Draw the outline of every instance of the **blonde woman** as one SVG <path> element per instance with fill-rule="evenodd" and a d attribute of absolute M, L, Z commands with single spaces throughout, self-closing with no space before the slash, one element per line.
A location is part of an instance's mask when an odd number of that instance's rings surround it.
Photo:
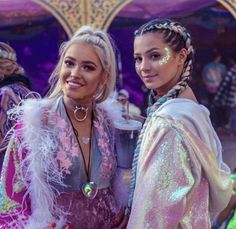
<path fill-rule="evenodd" d="M 111 41 L 105 32 L 85 26 L 79 29 L 69 41 L 62 44 L 60 51 L 60 59 L 50 79 L 52 86 L 49 98 L 27 101 L 20 107 L 11 112 L 19 115 L 17 126 L 9 144 L 5 158 L 2 176 L 2 197 L 4 201 L 0 202 L 0 223 L 5 228 L 82 228 L 111 228 L 116 214 L 116 208 L 115 201 L 111 187 L 111 183 L 116 169 L 116 164 L 112 134 L 112 127 L 107 117 L 107 113 L 100 103 L 106 99 L 114 86 L 115 80 L 115 58 Z"/>

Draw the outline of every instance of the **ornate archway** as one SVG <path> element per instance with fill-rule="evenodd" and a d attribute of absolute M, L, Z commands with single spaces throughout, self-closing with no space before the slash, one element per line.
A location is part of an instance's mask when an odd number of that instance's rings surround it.
<path fill-rule="evenodd" d="M 228 11 L 229 9 L 229 13 L 230 11 L 231 13 L 236 19 L 236 0 L 217 0 L 217 2 L 221 3 Z"/>
<path fill-rule="evenodd" d="M 69 37 L 80 27 L 85 24 L 94 26 L 94 27 L 103 29 L 107 30 L 110 24 L 118 12 L 126 5 L 133 0 L 32 0 L 39 4 L 52 13 L 56 19 L 60 22 Z M 215 0 L 220 3 L 229 10 L 236 19 L 236 0 Z"/>
<path fill-rule="evenodd" d="M 91 25 L 97 28 L 101 28 L 102 29 L 107 30 L 109 26 L 113 19 L 120 10 L 127 4 L 133 0 L 32 0 L 39 4 L 46 9 L 51 12 L 54 16 L 61 24 L 68 35 L 71 36 L 77 29 L 83 25 Z"/>

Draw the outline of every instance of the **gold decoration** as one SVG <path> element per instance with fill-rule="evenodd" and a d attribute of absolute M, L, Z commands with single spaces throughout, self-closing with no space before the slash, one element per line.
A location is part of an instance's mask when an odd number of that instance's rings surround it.
<path fill-rule="evenodd" d="M 228 11 L 229 9 L 229 13 L 230 11 L 231 13 L 236 19 L 236 0 L 217 0 L 217 2 L 221 3 Z"/>
<path fill-rule="evenodd" d="M 9 214 L 10 212 L 14 212 L 17 208 L 21 207 L 20 203 L 16 202 L 15 200 L 11 199 L 11 196 L 8 196 L 6 189 L 7 185 L 6 183 L 7 175 L 7 171 L 10 159 L 10 156 L 13 156 L 14 164 L 15 167 L 17 162 L 14 160 L 16 159 L 15 144 L 13 143 L 13 139 L 11 139 L 9 143 L 10 147 L 11 147 L 8 153 L 8 151 L 7 151 L 4 158 L 4 163 L 2 169 L 1 179 L 0 184 L 0 212 L 4 214 Z M 13 189 L 13 195 L 15 194 Z"/>
<path fill-rule="evenodd" d="M 106 30 L 109 26 L 113 19 L 116 15 L 121 9 L 123 7 L 127 4 L 133 0 L 32 0 L 37 3 L 46 9 L 54 15 L 54 16 L 59 22 L 63 27 L 68 35 L 70 36 L 79 28 L 83 25 L 89 25 Z"/>

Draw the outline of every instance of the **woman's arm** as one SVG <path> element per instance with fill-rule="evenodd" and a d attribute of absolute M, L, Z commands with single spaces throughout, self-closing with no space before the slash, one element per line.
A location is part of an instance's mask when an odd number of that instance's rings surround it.
<path fill-rule="evenodd" d="M 194 175 L 193 172 L 193 168 L 187 147 L 185 141 L 176 127 L 172 123 L 161 118 L 155 118 L 149 123 L 144 136 L 139 159 L 136 186 L 128 228 L 134 228 L 136 224 L 140 226 L 135 228 L 143 228 L 147 227 L 163 229 L 168 228 L 176 228 L 185 221 L 192 220 L 191 216 L 186 214 L 187 210 L 193 210 L 191 206 L 193 203 L 190 194 L 192 191 L 196 181 L 196 176 L 200 177 L 201 173 L 200 167 L 197 171 L 194 166 Z M 199 212 L 203 210 L 200 208 Z"/>

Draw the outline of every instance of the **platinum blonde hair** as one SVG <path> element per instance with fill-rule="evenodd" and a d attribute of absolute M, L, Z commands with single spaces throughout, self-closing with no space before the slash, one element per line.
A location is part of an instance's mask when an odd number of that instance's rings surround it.
<path fill-rule="evenodd" d="M 56 66 L 49 79 L 49 83 L 51 84 L 51 88 L 49 92 L 49 98 L 58 97 L 62 92 L 59 77 L 60 79 L 60 72 L 63 62 L 63 60 L 68 49 L 72 44 L 80 42 L 90 44 L 94 47 L 99 58 L 101 62 L 103 70 L 107 78 L 104 84 L 97 94 L 98 95 L 94 95 L 95 101 L 97 104 L 103 101 L 109 96 L 110 92 L 114 89 L 116 74 L 116 62 L 114 50 L 113 42 L 109 35 L 105 32 L 101 30 L 93 28 L 89 26 L 83 26 L 78 30 L 77 30 L 70 40 L 61 44 L 59 55 L 60 53 L 60 58 Z"/>

